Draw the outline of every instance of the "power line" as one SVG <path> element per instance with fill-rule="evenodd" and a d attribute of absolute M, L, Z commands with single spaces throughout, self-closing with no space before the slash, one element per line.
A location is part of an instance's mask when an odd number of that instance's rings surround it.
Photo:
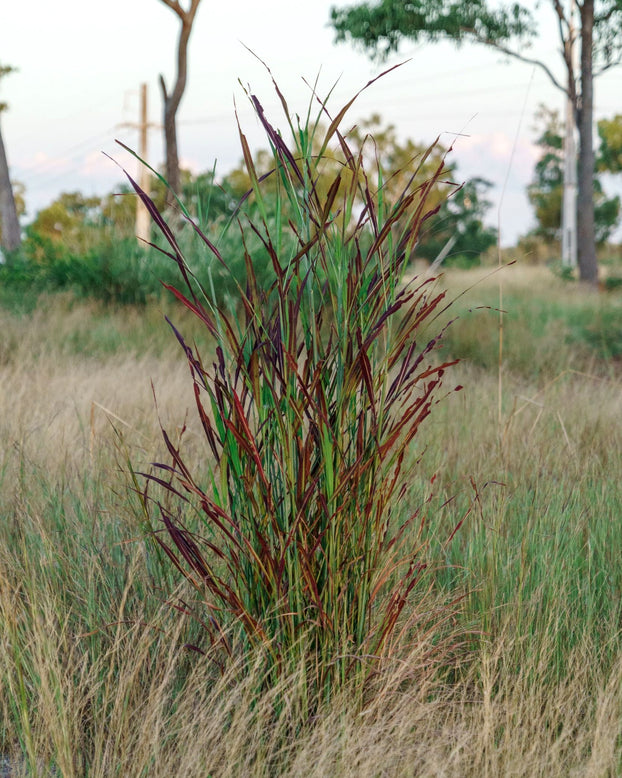
<path fill-rule="evenodd" d="M 50 157 L 44 162 L 20 166 L 25 170 L 35 170 L 35 174 L 41 172 L 45 173 L 47 169 L 52 168 L 58 163 L 58 160 L 68 156 L 71 158 L 78 158 L 83 150 L 85 151 L 104 140 L 109 140 L 116 127 L 112 127 L 104 132 L 80 142 L 62 151 L 55 157 Z M 81 152 L 76 156 L 74 152 Z"/>
<path fill-rule="evenodd" d="M 54 171 L 53 167 L 58 164 L 59 159 L 49 161 L 44 170 L 29 168 L 24 168 L 25 176 L 20 173 L 18 177 L 21 181 L 23 178 L 28 190 L 33 189 L 41 189 L 62 180 L 70 177 L 79 170 L 78 162 L 84 160 L 85 156 L 83 152 L 64 158 L 66 166 L 62 171 Z M 91 149 L 84 149 L 85 152 L 92 151 L 101 151 L 93 146 Z"/>

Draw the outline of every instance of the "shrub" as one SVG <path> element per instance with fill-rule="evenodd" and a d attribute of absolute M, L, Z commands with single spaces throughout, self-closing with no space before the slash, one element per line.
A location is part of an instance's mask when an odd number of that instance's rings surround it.
<path fill-rule="evenodd" d="M 366 171 L 363 153 L 354 156 L 338 127 L 352 101 L 330 123 L 319 144 L 313 135 L 328 111 L 321 102 L 317 124 L 294 122 L 276 85 L 294 141 L 293 151 L 268 121 L 256 96 L 250 97 L 270 143 L 276 182 L 276 221 L 265 218 L 267 208 L 244 133 L 239 133 L 252 186 L 255 220 L 239 216 L 246 280 L 238 289 L 239 311 L 233 313 L 196 282 L 174 235 L 148 197 L 134 184 L 168 243 L 168 255 L 177 264 L 183 284 L 165 286 L 201 323 L 216 348 L 210 361 L 170 324 L 187 357 L 206 454 L 200 467 L 192 467 L 180 444 L 162 430 L 170 461 L 140 475 L 145 521 L 167 558 L 196 590 L 206 637 L 232 659 L 251 647 L 265 652 L 267 683 L 302 666 L 311 707 L 344 683 L 367 680 L 380 659 L 393 653 L 408 630 L 414 640 L 425 619 L 411 603 L 426 567 L 424 506 L 412 508 L 406 502 L 412 441 L 434 405 L 447 366 L 434 357 L 442 333 L 424 334 L 444 299 L 431 280 L 401 284 L 402 273 L 422 223 L 427 217 L 426 194 L 443 173 L 442 162 L 430 180 L 413 180 L 390 209 L 383 200 L 382 170 Z M 336 142 L 344 162 L 322 194 L 315 185 L 331 142 Z M 211 259 L 227 274 L 230 262 L 197 226 L 195 231 Z M 270 272 L 259 266 L 250 241 L 259 242 Z M 258 281 L 260 272 L 275 279 L 265 286 Z M 437 615 L 436 629 L 446 616 Z"/>
<path fill-rule="evenodd" d="M 84 256 L 69 255 L 65 260 L 55 262 L 48 267 L 46 275 L 47 282 L 54 289 L 71 289 L 77 297 L 98 299 L 107 304 L 120 304 L 143 305 L 150 299 L 159 297 L 161 292 L 161 284 L 159 280 L 163 276 L 171 278 L 170 268 L 164 263 L 156 251 L 147 250 L 133 238 L 119 241 L 106 241 L 88 250 Z"/>

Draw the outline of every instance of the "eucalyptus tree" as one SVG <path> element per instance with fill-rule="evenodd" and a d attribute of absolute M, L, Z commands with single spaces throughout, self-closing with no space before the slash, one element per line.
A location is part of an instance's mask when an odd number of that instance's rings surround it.
<path fill-rule="evenodd" d="M 522 3 L 497 3 L 486 0 L 383 0 L 375 3 L 364 2 L 344 8 L 332 8 L 331 19 L 338 41 L 351 41 L 380 59 L 397 50 L 403 39 L 415 41 L 449 39 L 459 45 L 467 40 L 493 48 L 508 56 L 536 66 L 543 70 L 553 85 L 566 94 L 572 103 L 579 140 L 577 215 L 578 231 L 578 261 L 581 280 L 594 285 L 598 280 L 598 268 L 596 256 L 593 181 L 595 162 L 593 143 L 593 79 L 622 61 L 622 0 L 572 0 L 568 6 L 564 0 L 549 0 L 534 7 L 548 6 L 556 18 L 565 77 L 558 78 L 551 63 L 528 55 L 528 44 L 538 36 L 539 20 L 532 7 Z M 574 49 L 578 39 L 580 43 L 580 64 L 575 68 Z M 575 6 L 578 12 L 578 23 L 576 27 L 571 10 Z"/>

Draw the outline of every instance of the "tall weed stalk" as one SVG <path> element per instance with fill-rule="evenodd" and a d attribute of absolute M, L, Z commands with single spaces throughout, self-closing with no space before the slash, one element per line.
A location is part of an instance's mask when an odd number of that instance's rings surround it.
<path fill-rule="evenodd" d="M 314 97 L 305 121 L 294 120 L 283 95 L 275 84 L 293 140 L 291 148 L 268 120 L 257 97 L 250 97 L 274 156 L 270 194 L 266 194 L 241 128 L 239 136 L 252 186 L 237 217 L 245 248 L 246 282 L 239 289 L 239 308 L 234 312 L 217 302 L 218 295 L 198 286 L 169 227 L 144 192 L 135 186 L 168 244 L 167 251 L 180 270 L 180 286 L 164 285 L 200 321 L 215 346 L 209 360 L 170 323 L 187 357 L 200 426 L 206 446 L 202 467 L 191 469 L 182 447 L 162 430 L 170 461 L 156 464 L 141 488 L 147 522 L 168 559 L 196 589 L 206 636 L 232 658 L 250 647 L 265 650 L 268 682 L 302 665 L 310 696 L 327 698 L 337 686 L 368 677 L 381 657 L 389 656 L 418 619 L 417 594 L 426 563 L 424 534 L 425 508 L 407 505 L 408 474 L 413 463 L 412 444 L 423 421 L 432 412 L 446 367 L 434 354 L 443 333 L 424 334 L 444 299 L 430 280 L 401 283 L 420 226 L 430 214 L 425 196 L 445 173 L 441 164 L 430 181 L 413 176 L 397 201 L 385 201 L 381 169 L 366 170 L 363 151 L 353 153 L 339 128 L 354 99 L 332 118 L 321 100 L 315 122 L 311 118 Z M 258 239 L 270 263 L 273 282 L 262 287 L 250 245 Z M 197 237 L 225 271 L 230 262 L 195 224 Z"/>

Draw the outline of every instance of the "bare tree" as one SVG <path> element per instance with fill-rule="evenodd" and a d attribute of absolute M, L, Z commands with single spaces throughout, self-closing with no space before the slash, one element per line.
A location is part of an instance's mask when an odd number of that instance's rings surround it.
<path fill-rule="evenodd" d="M 12 185 L 10 180 L 8 164 L 0 126 L 0 213 L 1 225 L 0 242 L 3 248 L 10 251 L 18 248 L 21 242 L 21 233 Z M 0 66 L 0 78 L 15 70 L 8 66 Z M 0 115 L 7 107 L 7 103 L 0 103 Z"/>
<path fill-rule="evenodd" d="M 164 135 L 166 155 L 166 179 L 173 192 L 180 193 L 180 176 L 176 124 L 176 115 L 185 90 L 187 79 L 187 55 L 189 39 L 197 10 L 201 0 L 191 0 L 189 9 L 185 11 L 178 0 L 160 0 L 166 5 L 180 18 L 181 25 L 177 49 L 177 69 L 176 78 L 172 92 L 168 92 L 163 75 L 159 76 L 164 105 Z"/>

